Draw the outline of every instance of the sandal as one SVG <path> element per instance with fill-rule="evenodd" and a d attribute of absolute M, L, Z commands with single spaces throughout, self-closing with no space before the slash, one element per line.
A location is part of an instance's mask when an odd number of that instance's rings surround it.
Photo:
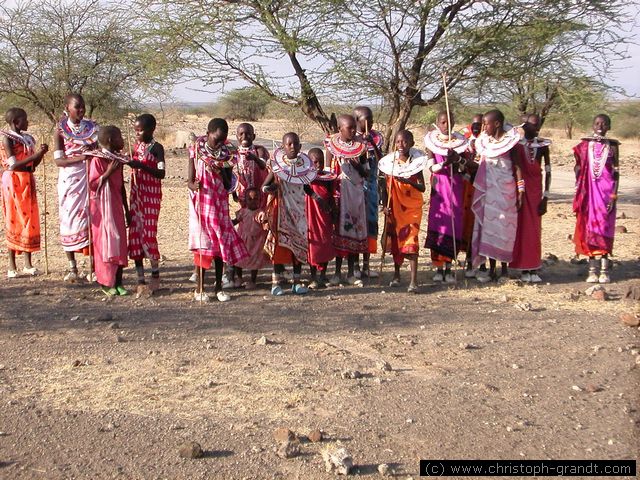
<path fill-rule="evenodd" d="M 308 288 L 301 284 L 294 284 L 292 287 L 292 292 L 295 294 L 299 295 L 303 295 L 308 293 Z"/>
<path fill-rule="evenodd" d="M 284 295 L 284 292 L 282 288 L 278 285 L 274 285 L 271 290 L 271 295 L 274 296 L 280 296 Z"/>
<path fill-rule="evenodd" d="M 398 279 L 393 279 L 389 284 L 390 287 L 399 287 L 400 285 L 400 280 Z"/>
<path fill-rule="evenodd" d="M 120 295 L 117 289 L 113 287 L 109 287 L 103 286 L 101 288 L 102 293 L 108 297 L 112 297 Z"/>
<path fill-rule="evenodd" d="M 419 293 L 418 287 L 416 285 L 410 284 L 407 290 L 408 293 L 412 293 L 415 294 Z"/>
<path fill-rule="evenodd" d="M 39 272 L 36 267 L 29 267 L 31 268 L 24 267 L 22 271 L 26 274 L 32 276 L 36 276 L 40 273 Z"/>
<path fill-rule="evenodd" d="M 125 288 L 121 285 L 117 285 L 115 288 L 119 296 L 125 296 L 130 295 L 130 292 Z"/>

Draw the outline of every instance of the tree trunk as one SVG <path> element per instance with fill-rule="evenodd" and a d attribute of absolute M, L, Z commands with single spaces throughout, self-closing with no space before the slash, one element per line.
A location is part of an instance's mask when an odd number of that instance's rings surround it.
<path fill-rule="evenodd" d="M 394 143 L 397 133 L 401 130 L 405 129 L 411 115 L 414 106 L 410 99 L 404 99 L 402 103 L 401 103 L 396 111 L 392 111 L 390 118 L 384 133 L 385 144 L 383 149 L 385 154 L 389 152 L 389 151 L 394 149 Z"/>
<path fill-rule="evenodd" d="M 337 121 L 334 113 L 329 118 L 325 113 L 305 72 L 297 58 L 296 52 L 289 52 L 288 56 L 298 78 L 300 86 L 300 105 L 301 109 L 306 116 L 319 125 L 322 130 L 327 134 L 329 134 L 337 132 Z"/>
<path fill-rule="evenodd" d="M 565 131 L 567 138 L 567 139 L 571 140 L 572 138 L 573 126 L 573 122 L 569 120 L 565 124 Z"/>

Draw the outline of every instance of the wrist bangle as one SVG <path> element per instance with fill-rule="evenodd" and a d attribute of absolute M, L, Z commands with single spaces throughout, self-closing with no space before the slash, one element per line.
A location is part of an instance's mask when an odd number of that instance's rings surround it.
<path fill-rule="evenodd" d="M 545 166 L 545 172 L 547 173 L 551 173 L 551 166 L 552 165 L 548 164 L 546 165 Z"/>
<path fill-rule="evenodd" d="M 618 199 L 618 195 L 616 194 L 611 194 L 610 197 L 611 200 L 616 200 Z"/>
<path fill-rule="evenodd" d="M 54 160 L 56 160 L 61 159 L 65 157 L 64 151 L 62 150 L 55 150 L 53 154 Z"/>
<path fill-rule="evenodd" d="M 524 179 L 520 179 L 522 180 L 518 180 L 516 184 L 517 186 L 517 191 L 520 192 L 524 192 L 525 190 L 525 183 Z"/>

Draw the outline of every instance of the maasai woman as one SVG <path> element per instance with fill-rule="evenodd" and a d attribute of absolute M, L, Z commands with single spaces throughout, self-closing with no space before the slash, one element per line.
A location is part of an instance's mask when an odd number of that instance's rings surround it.
<path fill-rule="evenodd" d="M 525 186 L 520 167 L 520 135 L 515 127 L 504 125 L 504 115 L 498 110 L 491 110 L 484 115 L 483 123 L 484 131 L 476 142 L 476 147 L 481 159 L 474 183 L 475 192 L 472 207 L 475 217 L 473 241 L 474 266 L 478 266 L 488 257 L 490 261 L 490 269 L 488 277 L 479 273 L 476 277 L 480 282 L 497 281 L 496 260 L 501 262 L 502 277 L 506 279 L 508 272 L 507 264 L 512 260 L 517 227 L 517 211 L 522 204 Z"/>
<path fill-rule="evenodd" d="M 189 150 L 188 185 L 190 197 L 189 208 L 189 247 L 194 256 L 194 263 L 198 269 L 197 287 L 193 298 L 198 301 L 209 301 L 209 297 L 203 290 L 205 271 L 215 264 L 215 290 L 217 299 L 222 302 L 228 301 L 232 298 L 222 290 L 223 263 L 235 264 L 248 256 L 247 249 L 233 226 L 229 211 L 229 193 L 233 188 L 232 184 L 233 178 L 232 169 L 237 160 L 236 155 L 227 143 L 228 125 L 224 119 L 214 118 L 208 124 L 207 135 L 196 138 Z"/>
<path fill-rule="evenodd" d="M 269 159 L 269 153 L 264 147 L 254 144 L 256 136 L 253 126 L 248 123 L 242 123 L 237 126 L 236 134 L 238 145 L 238 162 L 234 168 L 238 178 L 237 197 L 241 207 L 245 207 L 245 190 L 250 188 L 258 190 L 260 204 L 260 208 L 266 207 L 266 195 L 262 195 L 261 188 L 269 172 L 267 168 L 267 163 Z"/>
<path fill-rule="evenodd" d="M 611 120 L 607 115 L 601 114 L 595 117 L 593 124 L 593 136 L 584 138 L 574 149 L 576 181 L 576 193 L 573 204 L 573 210 L 576 215 L 576 225 L 574 239 L 577 254 L 589 256 L 589 270 L 587 283 L 610 283 L 610 261 L 608 257 L 612 252 L 615 232 L 616 208 L 619 177 L 619 141 L 605 137 L 611 126 Z M 600 271 L 598 271 L 598 255 L 600 259 Z"/>
<path fill-rule="evenodd" d="M 482 131 L 483 114 L 475 114 L 472 119 L 472 123 L 463 129 L 463 133 L 467 139 L 467 149 L 464 155 L 465 161 L 463 171 L 464 184 L 463 203 L 463 223 L 462 244 L 459 249 L 465 251 L 465 278 L 474 278 L 476 275 L 476 271 L 473 267 L 472 240 L 474 221 L 475 219 L 471 208 L 474 194 L 474 190 L 473 185 L 478 166 L 479 157 L 475 147 L 475 143 Z M 479 269 L 486 272 L 486 264 L 481 264 Z"/>
<path fill-rule="evenodd" d="M 408 289 L 408 293 L 418 293 L 417 275 L 419 248 L 419 234 L 422 215 L 423 197 L 426 188 L 422 171 L 426 165 L 428 160 L 424 153 L 417 149 L 413 148 L 414 140 L 412 133 L 407 130 L 400 130 L 395 138 L 395 151 L 381 159 L 379 165 L 380 171 L 384 173 L 386 178 L 386 188 L 383 196 L 386 223 L 383 249 L 393 254 L 395 271 L 390 286 L 395 287 L 400 286 L 400 269 L 405 257 L 409 260 L 411 275 L 410 283 Z"/>
<path fill-rule="evenodd" d="M 25 132 L 28 128 L 27 112 L 20 108 L 11 108 L 6 113 L 5 118 L 10 130 L 0 130 L 0 160 L 4 171 L 2 175 L 2 205 L 5 222 L 5 233 L 9 259 L 8 278 L 16 278 L 18 274 L 15 257 L 21 251 L 24 255 L 24 264 L 23 273 L 30 275 L 37 275 L 38 271 L 32 264 L 31 253 L 40 250 L 40 222 L 34 173 L 35 169 L 41 162 L 48 149 L 47 144 L 42 144 L 36 153 L 35 148 L 35 139 Z"/>
<path fill-rule="evenodd" d="M 326 161 L 330 166 L 330 170 L 338 176 L 338 186 L 336 197 L 339 207 L 339 215 L 334 238 L 334 243 L 336 250 L 336 261 L 335 274 L 329 282 L 333 285 L 338 285 L 342 282 L 341 271 L 343 257 L 347 255 L 348 263 L 347 284 L 362 286 L 362 281 L 356 278 L 354 274 L 356 261 L 359 254 L 368 252 L 368 242 L 365 188 L 365 180 L 368 175 L 364 167 L 367 163 L 366 146 L 356 137 L 356 121 L 351 115 L 339 115 L 338 120 L 339 133 L 332 135 L 325 140 L 326 154 Z"/>
<path fill-rule="evenodd" d="M 328 262 L 335 258 L 335 250 L 333 241 L 335 218 L 338 213 L 334 200 L 334 195 L 337 177 L 334 173 L 324 169 L 324 154 L 320 148 L 312 148 L 308 154 L 318 172 L 316 178 L 305 189 L 310 189 L 306 198 L 306 212 L 308 228 L 308 261 L 311 273 L 311 282 L 308 288 L 325 288 L 327 282 L 326 273 Z M 320 274 L 318 278 L 317 274 L 318 270 Z"/>
<path fill-rule="evenodd" d="M 59 168 L 58 185 L 60 229 L 60 240 L 69 262 L 69 270 L 63 280 L 73 282 L 78 280 L 78 271 L 74 252 L 90 253 L 89 239 L 87 162 L 85 152 L 97 149 L 97 124 L 85 118 L 85 102 L 80 94 L 70 94 L 65 97 L 65 114 L 58 124 L 58 128 L 54 136 L 54 160 Z M 94 281 L 93 277 L 87 280 Z"/>
<path fill-rule="evenodd" d="M 165 159 L 163 146 L 154 140 L 153 136 L 156 126 L 156 118 L 150 114 L 143 114 L 136 118 L 134 125 L 136 140 L 133 150 L 133 157 L 129 164 L 132 169 L 132 175 L 130 198 L 131 222 L 129 226 L 129 242 L 128 247 L 129 257 L 135 261 L 138 280 L 138 294 L 144 292 L 146 287 L 143 258 L 149 259 L 152 271 L 149 289 L 151 293 L 159 288 L 159 264 L 160 256 L 157 238 L 157 229 L 162 197 L 162 189 L 161 182 L 165 175 Z"/>
<path fill-rule="evenodd" d="M 266 196 L 258 189 L 254 188 L 248 188 L 244 190 L 244 197 L 243 202 L 245 206 L 237 210 L 234 222 L 236 224 L 238 233 L 248 251 L 248 257 L 240 261 L 234 265 L 235 276 L 234 277 L 240 287 L 243 285 L 243 270 L 250 270 L 251 279 L 243 286 L 250 290 L 256 288 L 257 276 L 260 269 L 264 268 L 270 264 L 270 260 L 264 249 L 267 236 L 267 232 L 258 218 L 259 214 L 264 211 L 260 207 L 261 198 Z"/>
<path fill-rule="evenodd" d="M 359 106 L 353 110 L 353 115 L 356 120 L 357 135 L 361 138 L 367 149 L 367 162 L 365 165 L 368 171 L 365 190 L 368 244 L 368 251 L 363 254 L 363 265 L 362 276 L 372 278 L 377 277 L 378 272 L 369 268 L 369 261 L 371 253 L 376 253 L 378 240 L 379 191 L 378 186 L 378 163 L 382 156 L 382 148 L 384 144 L 384 139 L 381 133 L 373 129 L 373 112 L 369 107 Z M 358 276 L 359 271 L 356 271 L 356 276 Z"/>
<path fill-rule="evenodd" d="M 527 122 L 523 125 L 524 137 L 521 141 L 523 157 L 521 164 L 522 175 L 526 186 L 522 207 L 518 213 L 518 225 L 512 260 L 508 267 L 522 271 L 521 278 L 522 282 L 540 283 L 542 280 L 537 271 L 541 266 L 541 257 L 542 253 L 541 238 L 542 233 L 541 220 L 547 209 L 547 200 L 551 178 L 551 168 L 549 152 L 550 140 L 539 138 L 540 120 L 538 115 L 534 114 L 527 117 Z M 544 194 L 542 187 L 542 162 L 546 173 Z"/>
<path fill-rule="evenodd" d="M 464 179 L 459 167 L 461 155 L 467 148 L 467 142 L 465 137 L 458 133 L 454 133 L 449 137 L 449 122 L 447 112 L 440 112 L 437 117 L 435 129 L 427 133 L 424 140 L 430 159 L 428 166 L 431 173 L 431 192 L 429 209 L 427 237 L 425 243 L 425 247 L 430 249 L 432 261 L 437 270 L 433 278 L 435 282 L 455 283 L 456 279 L 451 270 L 451 262 L 455 260 L 462 246 L 463 224 L 463 203 Z M 452 116 L 451 121 L 455 123 Z"/>
<path fill-rule="evenodd" d="M 271 294 L 277 296 L 283 295 L 284 265 L 293 264 L 293 281 L 292 292 L 296 294 L 306 294 L 309 290 L 300 283 L 302 264 L 307 262 L 308 253 L 307 224 L 305 209 L 305 192 L 304 187 L 314 180 L 317 172 L 308 156 L 300 152 L 301 144 L 297 134 L 290 132 L 283 136 L 282 147 L 275 151 L 269 165 L 271 171 L 264 182 L 263 191 L 269 194 L 267 213 L 261 217 L 268 223 L 269 231 L 265 247 L 273 263 L 272 287 Z"/>
<path fill-rule="evenodd" d="M 124 287 L 122 275 L 124 266 L 128 264 L 126 227 L 125 218 L 128 214 L 123 177 L 122 163 L 131 159 L 118 155 L 125 145 L 120 129 L 114 126 L 100 127 L 99 140 L 102 150 L 95 152 L 90 158 L 89 177 L 91 225 L 96 280 L 102 287 L 103 294 L 110 296 L 130 294 Z"/>

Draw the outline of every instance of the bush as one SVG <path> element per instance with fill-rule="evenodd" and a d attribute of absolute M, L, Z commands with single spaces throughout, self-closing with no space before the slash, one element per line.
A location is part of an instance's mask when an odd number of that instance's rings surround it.
<path fill-rule="evenodd" d="M 215 111 L 217 115 L 232 121 L 237 120 L 252 121 L 256 121 L 264 116 L 271 101 L 270 97 L 257 87 L 246 87 L 230 91 L 223 95 L 216 105 Z"/>

